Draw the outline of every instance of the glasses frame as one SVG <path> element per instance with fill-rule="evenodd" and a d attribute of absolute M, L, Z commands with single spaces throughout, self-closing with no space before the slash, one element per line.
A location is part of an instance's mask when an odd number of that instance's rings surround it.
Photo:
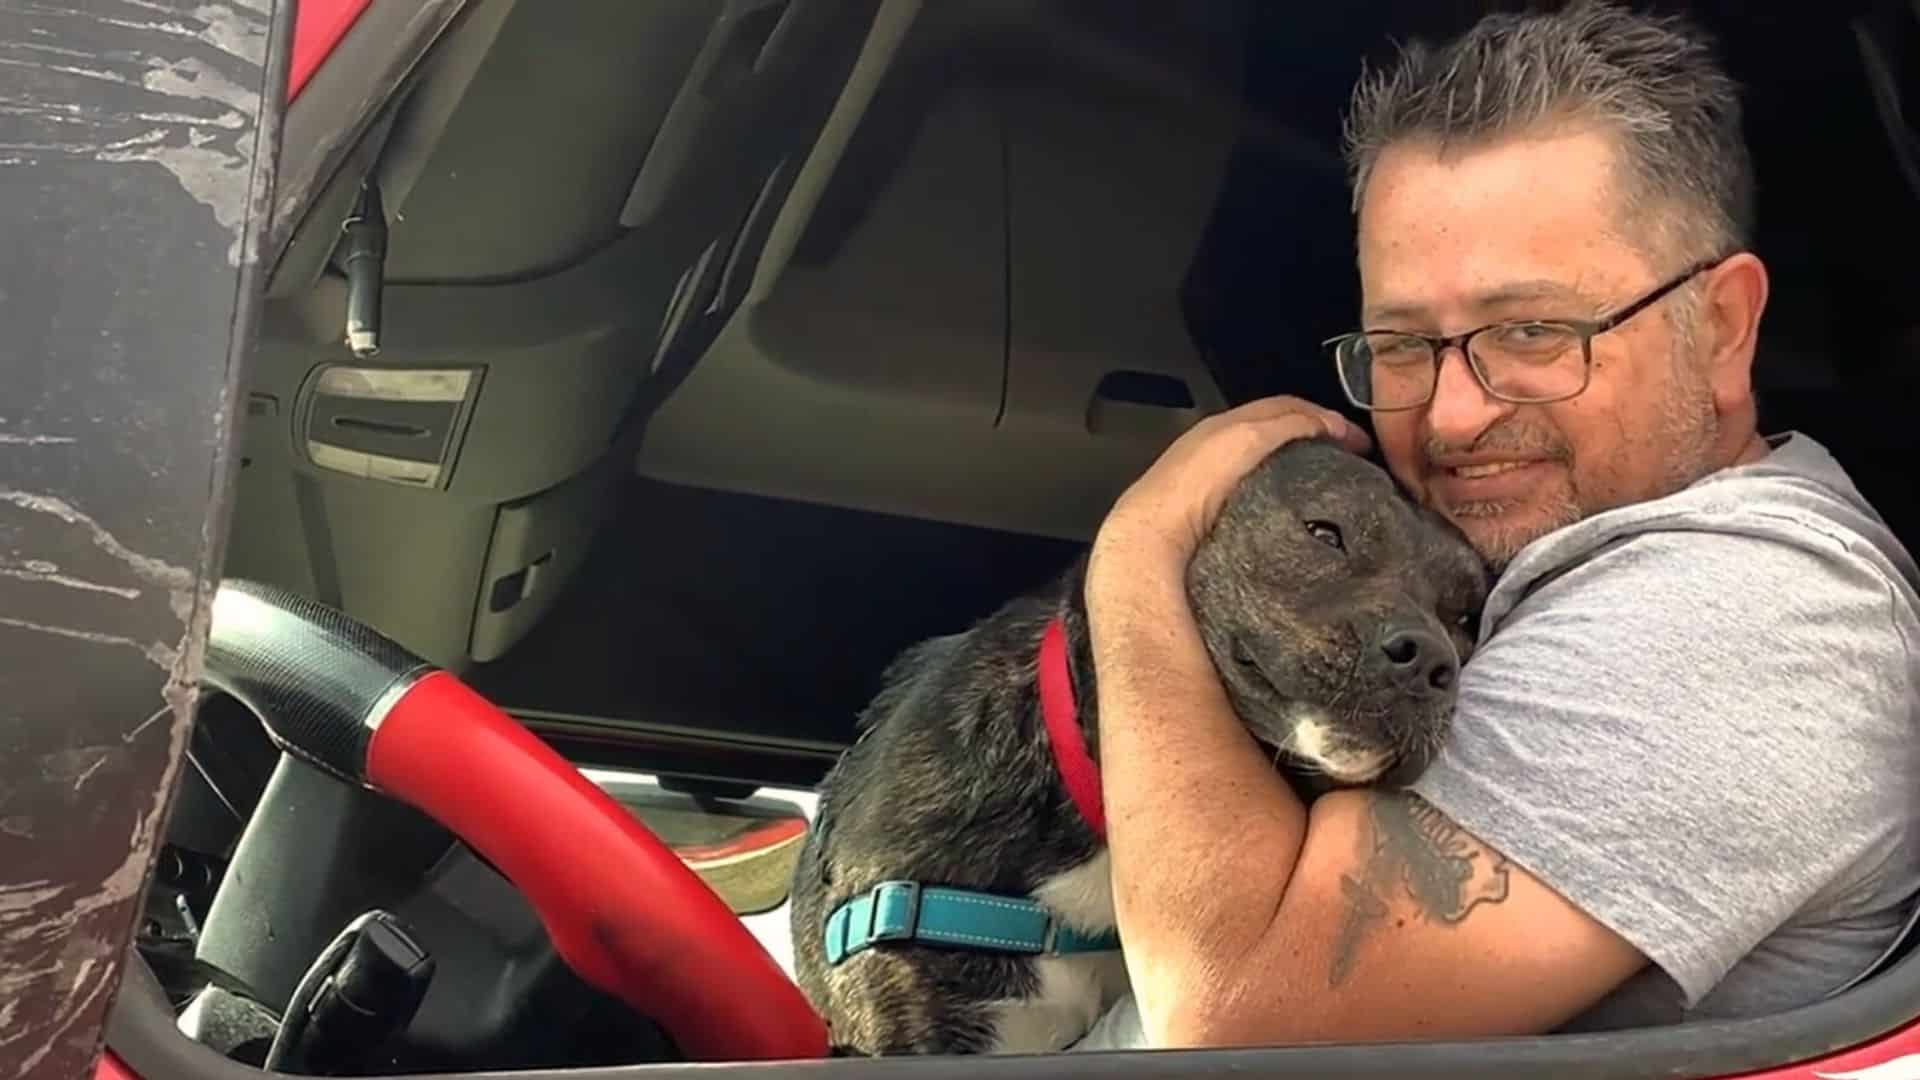
<path fill-rule="evenodd" d="M 1592 362 L 1591 339 L 1620 326 L 1698 275 L 1723 263 L 1729 256 L 1717 256 L 1696 263 L 1635 300 L 1602 317 L 1589 320 L 1551 319 L 1511 319 L 1492 322 L 1455 335 L 1438 336 L 1391 329 L 1365 329 L 1341 334 L 1322 342 L 1322 347 L 1331 351 L 1342 390 L 1354 406 L 1373 412 L 1393 412 L 1419 408 L 1431 402 L 1438 386 L 1438 373 L 1447 348 L 1458 348 L 1479 386 L 1492 398 L 1515 404 L 1541 404 L 1570 399 L 1584 392 L 1590 382 Z M 1579 338 L 1582 355 L 1580 384 L 1566 393 L 1547 396 L 1516 396 L 1496 391 L 1469 344 L 1475 337 L 1487 331 L 1526 326 L 1548 327 L 1567 330 Z M 1394 334 L 1424 342 L 1431 349 L 1433 376 L 1425 396 L 1411 404 L 1382 407 L 1364 403 L 1354 391 L 1339 355 L 1345 344 L 1371 334 Z"/>

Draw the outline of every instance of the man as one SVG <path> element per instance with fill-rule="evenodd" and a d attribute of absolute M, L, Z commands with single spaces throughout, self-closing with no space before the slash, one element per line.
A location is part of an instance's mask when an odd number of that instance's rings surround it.
<path fill-rule="evenodd" d="M 1734 88 L 1688 25 L 1585 3 L 1552 15 L 1489 17 L 1442 50 L 1413 50 L 1357 90 L 1349 126 L 1365 329 L 1333 348 L 1350 396 L 1369 409 L 1384 461 L 1409 491 L 1457 524 L 1501 574 L 1462 680 L 1450 746 L 1411 792 L 1338 792 L 1303 807 L 1235 722 L 1198 638 L 1180 586 L 1186 562 L 1232 484 L 1279 443 L 1330 434 L 1360 452 L 1372 441 L 1333 412 L 1290 398 L 1259 402 L 1208 420 L 1176 442 L 1116 503 L 1095 544 L 1089 584 L 1116 905 L 1135 995 L 1083 1044 L 1177 1046 L 1482 1036 L 1757 1015 L 1820 999 L 1868 967 L 1892 939 L 1920 882 L 1920 842 L 1911 829 L 1920 572 L 1823 448 L 1803 435 L 1761 437 L 1748 375 L 1769 283 L 1761 261 L 1745 252 L 1753 192 Z"/>

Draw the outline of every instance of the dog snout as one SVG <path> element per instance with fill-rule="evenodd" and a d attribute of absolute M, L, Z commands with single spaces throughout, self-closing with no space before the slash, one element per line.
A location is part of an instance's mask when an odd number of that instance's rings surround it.
<path fill-rule="evenodd" d="M 1423 776 L 1436 755 L 1433 742 L 1427 740 L 1416 740 L 1402 751 L 1378 779 L 1377 784 L 1382 787 L 1392 789 L 1409 787 Z"/>
<path fill-rule="evenodd" d="M 1451 695 L 1459 673 L 1459 663 L 1454 648 L 1442 637 L 1422 627 L 1400 626 L 1389 628 L 1379 641 L 1378 661 L 1397 682 L 1421 697 L 1438 697 Z"/>

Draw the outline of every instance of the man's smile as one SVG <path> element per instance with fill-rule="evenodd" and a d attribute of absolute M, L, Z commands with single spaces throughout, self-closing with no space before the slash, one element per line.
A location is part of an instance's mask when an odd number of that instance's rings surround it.
<path fill-rule="evenodd" d="M 1429 468 L 1428 482 L 1432 495 L 1443 505 L 1459 505 L 1464 503 L 1513 501 L 1524 497 L 1537 490 L 1553 463 L 1542 458 L 1515 460 L 1471 461 L 1448 465 L 1436 463 Z"/>
<path fill-rule="evenodd" d="M 1489 464 L 1458 466 L 1449 470 L 1456 476 L 1468 479 L 1473 479 L 1495 475 L 1499 473 L 1526 466 L 1529 462 L 1501 462 Z"/>

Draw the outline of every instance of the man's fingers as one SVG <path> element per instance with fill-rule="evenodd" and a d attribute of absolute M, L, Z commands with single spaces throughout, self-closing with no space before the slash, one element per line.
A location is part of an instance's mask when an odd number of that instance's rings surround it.
<path fill-rule="evenodd" d="M 1373 443 L 1371 438 L 1364 428 L 1349 421 L 1344 417 L 1339 417 L 1340 422 L 1339 427 L 1333 434 L 1350 450 L 1356 453 L 1364 453 L 1372 449 Z"/>
<path fill-rule="evenodd" d="M 1150 467 L 1121 496 L 1101 527 L 1102 550 L 1129 552 L 1123 558 L 1183 565 L 1211 525 L 1232 487 L 1279 447 L 1299 439 L 1331 438 L 1352 451 L 1362 453 L 1372 445 L 1367 433 L 1337 412 L 1296 398 L 1283 396 L 1258 400 L 1206 417 L 1174 441 Z"/>
<path fill-rule="evenodd" d="M 1275 431 L 1275 440 L 1269 450 L 1295 438 L 1327 436 L 1333 437 L 1352 450 L 1362 453 L 1371 448 L 1372 442 L 1367 433 L 1339 412 L 1290 395 L 1282 395 L 1254 400 L 1217 415 L 1212 419 L 1219 424 L 1251 423 L 1255 424 L 1282 423 L 1295 418 L 1308 418 L 1319 423 L 1319 430 L 1296 430 L 1287 426 Z"/>
<path fill-rule="evenodd" d="M 1249 437 L 1246 449 L 1252 459 L 1248 464 L 1249 468 L 1274 450 L 1287 443 L 1300 439 L 1331 437 L 1351 451 L 1364 452 L 1371 447 L 1371 441 L 1366 432 L 1337 413 L 1321 411 L 1307 412 L 1294 411 L 1259 420 L 1250 420 L 1243 425 Z"/>

